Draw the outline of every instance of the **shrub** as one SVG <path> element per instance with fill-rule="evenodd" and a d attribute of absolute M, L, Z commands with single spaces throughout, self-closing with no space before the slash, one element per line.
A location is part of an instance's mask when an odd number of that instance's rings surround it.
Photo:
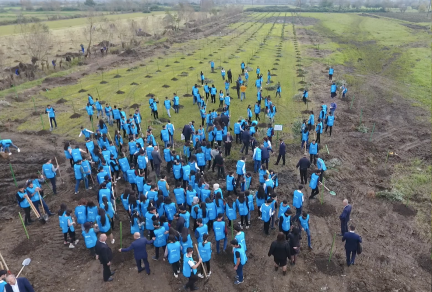
<path fill-rule="evenodd" d="M 299 140 L 301 137 L 301 131 L 302 121 L 299 119 L 298 119 L 294 121 L 291 127 L 293 136 L 294 136 L 294 139 Z"/>

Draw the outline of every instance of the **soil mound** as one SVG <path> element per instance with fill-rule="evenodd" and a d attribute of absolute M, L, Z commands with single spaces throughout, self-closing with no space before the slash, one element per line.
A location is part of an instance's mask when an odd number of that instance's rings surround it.
<path fill-rule="evenodd" d="M 83 89 L 79 90 L 78 93 L 88 92 L 86 91 L 88 90 Z"/>
<path fill-rule="evenodd" d="M 340 276 L 343 272 L 343 267 L 339 265 L 332 260 L 329 263 L 329 259 L 328 255 L 318 255 L 315 259 L 315 264 L 318 270 L 319 271 L 327 275 L 332 276 Z"/>
<path fill-rule="evenodd" d="M 120 94 L 124 94 L 126 92 L 119 90 L 115 93 Z"/>
<path fill-rule="evenodd" d="M 82 116 L 80 114 L 76 113 L 75 113 L 69 117 L 72 119 L 80 118 Z"/>
<path fill-rule="evenodd" d="M 129 85 L 140 85 L 138 83 L 134 82 L 133 82 Z"/>
<path fill-rule="evenodd" d="M 66 102 L 67 102 L 67 100 L 63 98 L 59 99 L 56 103 L 57 104 L 62 104 Z"/>
<path fill-rule="evenodd" d="M 140 104 L 135 104 L 137 103 L 134 104 L 129 107 L 134 108 L 136 108 L 134 109 L 139 108 Z"/>
<path fill-rule="evenodd" d="M 396 203 L 394 204 L 393 205 L 393 211 L 403 216 L 410 217 L 414 216 L 417 214 L 417 210 L 416 210 L 411 207 L 401 203 Z"/>
<path fill-rule="evenodd" d="M 321 204 L 320 202 L 314 202 L 316 203 L 312 203 L 309 207 L 309 211 L 319 217 L 326 217 L 334 215 L 336 212 L 336 210 L 334 206 L 326 203 Z"/>
<path fill-rule="evenodd" d="M 38 135 L 49 135 L 51 132 L 48 130 L 41 130 L 35 133 Z"/>
<path fill-rule="evenodd" d="M 153 97 L 155 95 L 152 93 L 150 93 L 145 96 L 147 97 Z"/>
<path fill-rule="evenodd" d="M 190 31 L 193 33 L 199 33 L 203 31 L 199 28 L 195 28 Z"/>
<path fill-rule="evenodd" d="M 165 88 L 169 88 L 170 86 L 165 84 L 161 87 Z"/>
<path fill-rule="evenodd" d="M 177 81 L 178 79 L 174 77 L 175 78 L 170 79 L 173 81 Z"/>
<path fill-rule="evenodd" d="M 41 82 L 44 83 L 54 83 L 57 85 L 64 85 L 69 84 L 76 83 L 77 80 L 75 78 L 69 77 L 47 77 Z"/>
<path fill-rule="evenodd" d="M 189 94 L 184 94 L 183 97 L 191 97 L 193 95 Z"/>
<path fill-rule="evenodd" d="M 107 84 L 109 82 L 105 81 L 101 81 L 100 84 Z"/>
<path fill-rule="evenodd" d="M 152 78 L 152 76 L 148 75 L 146 75 L 145 78 Z"/>
<path fill-rule="evenodd" d="M 122 76 L 118 74 L 113 77 L 114 78 L 121 78 Z"/>

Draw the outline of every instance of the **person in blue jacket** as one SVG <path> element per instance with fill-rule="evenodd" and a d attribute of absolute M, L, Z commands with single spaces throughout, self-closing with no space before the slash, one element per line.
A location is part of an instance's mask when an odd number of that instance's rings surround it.
<path fill-rule="evenodd" d="M 329 80 L 332 80 L 332 77 L 334 73 L 334 70 L 332 66 L 331 65 L 328 72 L 329 78 Z"/>
<path fill-rule="evenodd" d="M 301 185 L 299 185 L 298 189 L 294 191 L 293 200 L 293 204 L 292 204 L 296 209 L 296 213 L 295 217 L 293 221 L 296 221 L 300 216 L 302 212 L 302 209 L 304 201 L 304 196 L 302 192 L 303 186 Z"/>
<path fill-rule="evenodd" d="M 301 229 L 301 230 L 306 232 L 308 241 L 308 245 L 309 249 L 312 249 L 311 243 L 311 239 L 309 226 L 310 220 L 309 214 L 303 210 L 301 218 L 300 216 L 299 218 Z"/>
<path fill-rule="evenodd" d="M 247 262 L 247 258 L 245 250 L 239 242 L 235 239 L 233 239 L 230 243 L 233 249 L 234 259 L 234 271 L 235 269 L 237 275 L 236 278 L 237 280 L 233 284 L 238 285 L 244 282 L 243 271 L 244 266 Z"/>
<path fill-rule="evenodd" d="M 165 252 L 165 256 L 168 260 L 169 264 L 171 264 L 175 278 L 178 278 L 178 274 L 180 273 L 180 268 L 181 250 L 181 246 L 180 242 L 176 240 L 176 236 L 172 234 L 170 234 L 168 238 L 168 243 Z"/>
<path fill-rule="evenodd" d="M 316 165 L 317 161 L 317 156 L 319 149 L 319 147 L 318 142 L 317 144 L 315 140 L 312 140 L 312 141 L 309 145 L 310 163 Z"/>
<path fill-rule="evenodd" d="M 309 186 L 311 189 L 311 197 L 310 195 L 309 199 L 314 199 L 317 194 L 318 196 L 319 192 L 319 187 L 320 183 L 319 179 L 320 175 L 320 171 L 318 170 L 314 173 L 312 173 L 310 180 Z"/>
<path fill-rule="evenodd" d="M 210 60 L 211 72 L 214 73 L 215 64 L 213 60 L 211 62 Z"/>
<path fill-rule="evenodd" d="M 47 105 L 47 108 L 45 109 L 45 113 L 48 114 L 50 125 L 50 130 L 52 130 L 54 126 L 53 125 L 53 121 L 55 125 L 55 128 L 57 128 L 57 124 L 55 116 L 55 109 L 50 106 L 52 105 Z"/>
<path fill-rule="evenodd" d="M 89 103 L 87 103 L 86 110 L 89 116 L 90 121 L 92 122 L 93 120 L 94 106 Z"/>
<path fill-rule="evenodd" d="M 97 238 L 96 233 L 93 228 L 91 222 L 85 222 L 83 225 L 82 232 L 82 236 L 83 236 L 86 247 L 90 252 L 90 254 L 94 259 L 96 256 L 95 247 L 97 242 Z"/>
<path fill-rule="evenodd" d="M 198 279 L 199 278 L 203 278 L 203 276 L 202 275 L 197 273 L 198 268 L 202 262 L 202 258 L 200 257 L 198 262 L 193 261 L 193 253 L 194 249 L 189 247 L 190 248 L 187 248 L 186 252 L 183 256 L 183 276 L 188 279 L 188 281 L 184 287 L 185 290 L 189 289 L 192 291 L 198 290 L 198 287 L 195 286 L 195 284 Z"/>
<path fill-rule="evenodd" d="M 162 226 L 160 226 L 160 222 L 158 220 L 154 220 L 153 222 L 154 230 L 154 235 L 155 239 L 154 240 L 155 252 L 155 256 L 151 258 L 154 260 L 158 260 L 159 258 L 159 249 L 162 248 L 164 253 L 165 253 L 166 245 L 166 238 L 165 234 L 169 234 L 169 231 L 164 229 L 166 228 Z"/>
<path fill-rule="evenodd" d="M 329 112 L 331 113 L 327 116 L 326 121 L 326 125 L 325 132 L 326 134 L 328 129 L 330 126 L 329 136 L 331 136 L 335 118 L 333 114 L 333 112 Z"/>
<path fill-rule="evenodd" d="M 213 229 L 215 236 L 217 254 L 220 254 L 220 240 L 224 240 L 223 247 L 223 252 L 225 253 L 226 252 L 227 242 L 227 235 L 226 224 L 224 220 L 223 222 L 223 214 L 219 212 L 217 219 L 218 220 L 213 223 Z"/>
<path fill-rule="evenodd" d="M 307 104 L 308 94 L 308 89 L 306 88 L 303 93 L 302 98 L 304 103 Z"/>
<path fill-rule="evenodd" d="M 320 170 L 320 182 L 322 182 L 324 174 L 324 173 L 327 169 L 325 163 L 321 157 L 320 159 L 318 154 L 316 154 L 317 160 L 317 165 L 316 163 L 318 170 L 319 172 Z"/>
<path fill-rule="evenodd" d="M 198 248 L 202 261 L 206 266 L 207 276 L 208 278 L 211 274 L 211 268 L 210 263 L 212 251 L 212 243 L 208 241 L 209 234 L 205 233 L 207 234 L 203 234 L 203 238 L 201 243 L 200 241 L 198 244 Z"/>
<path fill-rule="evenodd" d="M 332 81 L 330 92 L 331 90 L 331 98 L 332 98 L 336 97 L 337 93 L 337 86 L 334 81 L 333 83 Z"/>

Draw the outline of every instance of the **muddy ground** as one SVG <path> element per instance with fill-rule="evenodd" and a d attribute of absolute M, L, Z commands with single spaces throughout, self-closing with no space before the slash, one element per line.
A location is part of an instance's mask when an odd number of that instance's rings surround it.
<path fill-rule="evenodd" d="M 212 273 L 209 282 L 199 281 L 198 286 L 206 291 L 288 291 L 292 290 L 354 292 L 430 291 L 431 282 L 430 237 L 419 229 L 415 214 L 419 212 L 430 214 L 430 201 L 421 196 L 416 197 L 416 208 L 366 196 L 369 190 L 377 191 L 390 188 L 390 177 L 396 164 L 410 164 L 413 159 L 420 159 L 430 163 L 430 125 L 417 117 L 428 117 L 430 112 L 418 107 L 412 107 L 403 97 L 391 92 L 392 100 L 371 98 L 366 101 L 359 98 L 355 105 L 362 102 L 363 118 L 369 123 L 376 123 L 377 129 L 371 141 L 368 134 L 362 134 L 354 129 L 359 117 L 358 112 L 349 108 L 351 103 L 338 100 L 335 125 L 332 137 L 323 135 L 320 153 L 326 161 L 337 157 L 342 164 L 326 173 L 326 185 L 337 193 L 335 197 L 323 192 L 323 204 L 318 201 L 306 201 L 304 209 L 310 212 L 313 251 L 308 251 L 305 236 L 302 241 L 302 250 L 295 267 L 289 267 L 287 276 L 274 272 L 272 259 L 267 256 L 268 248 L 277 235 L 275 230 L 268 237 L 263 234 L 261 221 L 257 219 L 257 212 L 253 213 L 251 229 L 245 230 L 248 247 L 248 262 L 244 269 L 245 281 L 241 286 L 233 286 L 235 272 L 232 267 L 232 254 L 212 256 Z M 20 269 L 22 260 L 29 256 L 32 260 L 31 265 L 25 269 L 22 275 L 30 279 L 36 290 L 45 292 L 74 291 L 179 291 L 186 280 L 181 275 L 177 280 L 173 277 L 168 263 L 151 261 L 151 275 L 138 274 L 132 253 L 120 254 L 116 251 L 120 246 L 118 222 L 114 231 L 116 242 L 112 247 L 114 252 L 113 267 L 116 271 L 115 282 L 103 283 L 101 264 L 90 258 L 82 240 L 74 251 L 63 246 L 57 218 L 52 217 L 46 225 L 34 224 L 29 228 L 30 241 L 26 238 L 17 214 L 20 210 L 14 201 L 14 188 L 7 160 L 2 159 L 0 171 L 0 207 L 1 251 L 11 271 L 16 272 Z M 28 176 L 40 170 L 45 157 L 58 156 L 64 182 L 58 177 L 58 195 L 53 196 L 48 187 L 44 186 L 50 208 L 55 212 L 64 201 L 72 210 L 80 197 L 96 198 L 96 190 L 86 191 L 81 188 L 79 195 L 73 195 L 74 182 L 72 170 L 63 157 L 63 137 L 45 132 L 37 133 L 16 133 L 13 124 L 9 132 L 6 127 L 1 129 L 1 137 L 8 137 L 20 146 L 21 153 L 14 153 L 10 158 L 18 183 L 22 183 Z M 342 198 L 348 198 L 353 205 L 352 222 L 363 239 L 363 253 L 352 267 L 346 268 L 344 246 L 337 235 L 333 255 L 330 263 L 328 258 L 334 234 L 339 232 L 339 215 L 342 210 Z M 278 170 L 280 179 L 279 198 L 292 202 L 292 193 L 300 181 L 295 166 L 302 153 L 298 144 L 288 145 L 287 166 L 274 166 L 276 156 L 271 158 L 269 167 Z M 315 81 L 312 91 L 319 93 L 315 98 L 315 110 L 323 102 L 330 103 L 326 70 L 325 66 L 317 64 L 306 69 Z M 388 94 L 385 83 L 377 76 L 371 76 L 373 86 L 362 94 L 377 97 Z M 126 214 L 119 205 L 120 220 L 123 224 L 123 246 L 127 246 L 132 241 Z M 387 148 L 397 152 L 399 156 L 391 158 L 384 164 Z M 214 174 L 208 171 L 204 177 L 211 185 L 216 181 Z M 430 216 L 425 216 L 421 225 L 430 225 Z M 120 193 L 126 186 L 120 180 L 117 188 Z M 256 189 L 259 178 L 255 177 L 251 188 Z M 228 169 L 233 169 L 235 161 L 227 161 Z M 149 257 L 155 252 L 149 247 Z M 328 147 L 330 155 L 324 149 L 324 144 Z M 239 151 L 236 145 L 232 151 Z M 298 37 L 308 38 L 307 34 Z"/>

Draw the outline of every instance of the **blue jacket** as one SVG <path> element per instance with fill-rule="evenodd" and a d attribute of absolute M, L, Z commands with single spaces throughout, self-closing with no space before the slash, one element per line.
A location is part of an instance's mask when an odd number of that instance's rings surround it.
<path fill-rule="evenodd" d="M 340 220 L 343 222 L 348 222 L 350 219 L 350 215 L 352 208 L 352 206 L 350 205 L 346 205 L 348 206 L 345 206 L 343 211 L 341 215 L 340 216 Z"/>
<path fill-rule="evenodd" d="M 27 278 L 19 277 L 21 278 L 17 278 L 17 282 L 18 286 L 20 292 L 34 292 L 34 290 Z M 5 287 L 5 291 L 8 292 L 13 292 L 13 291 L 12 287 L 8 284 L 6 284 Z"/>
<path fill-rule="evenodd" d="M 147 257 L 146 245 L 149 245 L 153 243 L 153 240 L 148 240 L 144 237 L 142 237 L 132 242 L 132 243 L 128 248 L 124 248 L 120 251 L 125 252 L 132 250 L 134 250 L 134 256 L 136 260 L 142 259 L 146 259 Z"/>
<path fill-rule="evenodd" d="M 358 245 L 358 243 L 361 243 L 362 241 L 361 237 L 357 234 L 353 232 L 345 232 L 342 238 L 342 242 L 345 242 L 345 247 L 346 251 L 357 251 Z"/>

